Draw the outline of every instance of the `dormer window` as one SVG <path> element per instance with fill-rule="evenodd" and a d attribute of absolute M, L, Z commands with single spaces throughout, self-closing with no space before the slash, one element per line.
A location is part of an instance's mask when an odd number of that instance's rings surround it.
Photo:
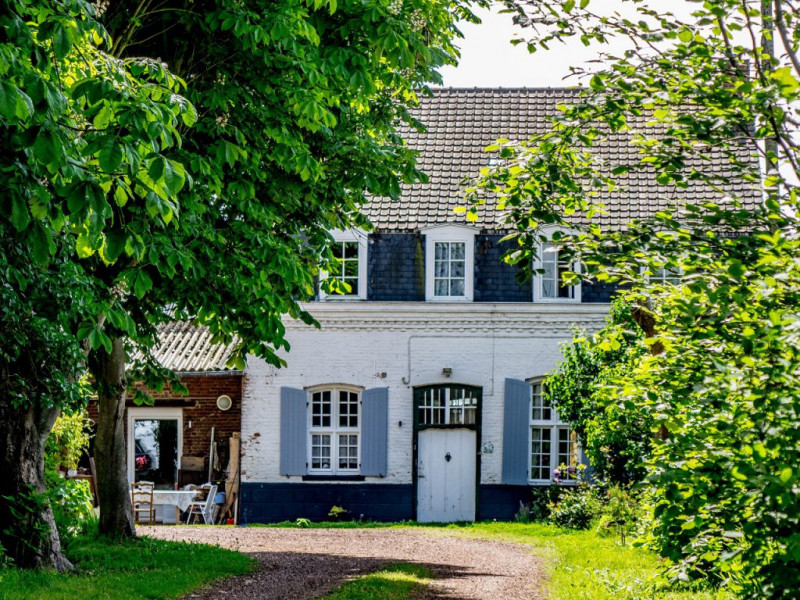
<path fill-rule="evenodd" d="M 348 286 L 349 290 L 341 289 L 342 293 L 333 293 L 327 294 L 320 290 L 320 298 L 326 300 L 351 299 L 366 299 L 367 243 L 367 234 L 362 231 L 332 231 L 334 242 L 331 247 L 332 254 L 336 261 L 329 272 L 323 273 L 322 278 L 332 278 Z"/>
<path fill-rule="evenodd" d="M 553 243 L 546 243 L 542 245 L 539 260 L 539 267 L 543 271 L 534 279 L 534 300 L 539 301 L 551 301 L 580 302 L 581 294 L 580 284 L 567 285 L 564 280 L 564 274 L 568 272 L 578 272 L 580 267 L 579 263 L 566 261 L 557 244 Z"/>
<path fill-rule="evenodd" d="M 473 301 L 474 256 L 474 237 L 477 232 L 474 228 L 452 225 L 429 228 L 423 231 L 426 238 L 426 301 Z"/>

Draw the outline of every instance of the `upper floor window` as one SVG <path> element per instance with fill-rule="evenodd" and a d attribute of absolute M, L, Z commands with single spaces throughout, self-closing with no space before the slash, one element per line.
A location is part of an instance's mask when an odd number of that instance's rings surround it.
<path fill-rule="evenodd" d="M 563 465 L 567 467 L 567 473 L 561 473 L 560 479 L 564 481 L 574 479 L 579 461 L 577 436 L 568 423 L 564 423 L 559 419 L 556 409 L 548 403 L 543 392 L 543 384 L 541 379 L 531 381 L 530 440 L 530 466 L 529 477 L 530 481 L 540 483 L 552 481 L 556 469 Z"/>
<path fill-rule="evenodd" d="M 473 297 L 474 257 L 474 237 L 477 233 L 475 229 L 462 226 L 449 225 L 429 228 L 423 231 L 426 237 L 426 301 L 471 301 Z"/>
<path fill-rule="evenodd" d="M 681 285 L 682 277 L 682 270 L 676 267 L 665 267 L 658 267 L 651 269 L 652 274 L 648 275 L 648 281 L 655 283 L 662 284 Z"/>
<path fill-rule="evenodd" d="M 332 278 L 346 285 L 340 287 L 340 293 L 327 293 L 320 291 L 320 298 L 328 300 L 343 299 L 366 299 L 367 261 L 367 233 L 360 231 L 348 230 L 350 231 L 336 231 L 332 233 L 334 240 L 331 249 L 335 261 L 329 272 L 323 273 L 323 278 Z"/>
<path fill-rule="evenodd" d="M 534 300 L 539 301 L 567 301 L 580 302 L 581 296 L 581 287 L 579 283 L 574 285 L 566 285 L 563 275 L 568 272 L 578 272 L 580 267 L 579 262 L 569 262 L 563 258 L 563 254 L 556 243 L 544 243 L 541 249 L 539 260 L 539 267 L 543 271 L 534 278 Z"/>
<path fill-rule="evenodd" d="M 361 402 L 360 391 L 343 387 L 325 387 L 310 391 L 309 457 L 309 472 L 334 474 L 341 473 L 357 473 L 360 465 L 360 410 Z"/>

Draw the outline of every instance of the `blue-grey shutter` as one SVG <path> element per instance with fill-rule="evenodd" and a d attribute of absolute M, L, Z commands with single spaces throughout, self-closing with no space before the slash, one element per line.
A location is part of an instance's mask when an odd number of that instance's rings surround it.
<path fill-rule="evenodd" d="M 285 387 L 281 387 L 280 442 L 280 475 L 305 475 L 307 471 L 307 442 L 308 432 L 307 409 L 308 396 L 305 390 Z"/>
<path fill-rule="evenodd" d="M 366 389 L 362 394 L 361 439 L 361 474 L 367 476 L 386 476 L 387 472 L 388 414 L 388 388 Z"/>
<path fill-rule="evenodd" d="M 591 482 L 592 478 L 593 470 L 589 460 L 589 458 L 582 446 L 579 451 L 579 457 L 580 463 L 586 466 L 586 470 L 584 472 L 584 476 L 587 481 Z"/>
<path fill-rule="evenodd" d="M 530 419 L 531 388 L 530 384 L 524 381 L 512 379 L 505 379 L 505 388 L 504 418 L 503 433 L 502 483 L 513 485 L 525 485 L 528 481 L 528 463 L 530 459 L 528 446 Z"/>

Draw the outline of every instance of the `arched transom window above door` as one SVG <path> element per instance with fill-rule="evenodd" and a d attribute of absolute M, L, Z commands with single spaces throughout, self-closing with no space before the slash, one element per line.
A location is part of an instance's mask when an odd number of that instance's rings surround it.
<path fill-rule="evenodd" d="M 452 385 L 435 385 L 417 388 L 415 392 L 415 419 L 418 427 L 441 426 L 473 426 L 477 424 L 481 392 L 480 388 L 470 386 Z"/>

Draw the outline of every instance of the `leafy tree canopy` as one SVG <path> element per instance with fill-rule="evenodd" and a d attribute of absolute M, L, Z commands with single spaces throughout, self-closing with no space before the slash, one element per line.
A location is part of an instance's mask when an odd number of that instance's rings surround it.
<path fill-rule="evenodd" d="M 653 436 L 663 427 L 669 434 L 656 444 L 649 466 L 656 518 L 651 544 L 670 560 L 670 574 L 677 579 L 708 575 L 727 584 L 744 598 L 792 598 L 797 594 L 800 553 L 800 505 L 796 502 L 800 480 L 800 407 L 797 353 L 798 236 L 797 209 L 798 153 L 796 129 L 800 73 L 797 51 L 800 29 L 795 4 L 782 0 L 685 2 L 682 17 L 637 1 L 628 3 L 634 16 L 597 12 L 592 1 L 561 0 L 546 4 L 521 0 L 507 3 L 520 22 L 534 31 L 528 43 L 531 50 L 573 37 L 600 49 L 600 63 L 581 99 L 555 116 L 552 131 L 521 144 L 497 144 L 506 164 L 487 170 L 471 192 L 475 212 L 490 195 L 497 195 L 520 244 L 512 260 L 531 266 L 546 223 L 562 228 L 556 236 L 565 253 L 580 256 L 585 268 L 572 276 L 623 283 L 650 351 L 616 387 L 616 400 L 624 407 L 653 417 Z M 617 230 L 601 225 L 605 197 L 626 191 L 630 182 L 648 182 L 650 196 L 662 206 L 653 216 Z M 596 151 L 614 134 L 639 149 L 637 161 L 600 160 Z M 683 271 L 681 286 L 648 291 L 642 277 L 664 267 Z M 612 37 L 628 38 L 631 50 L 616 56 L 602 50 Z M 688 194 L 701 189 L 706 200 L 686 205 Z"/>

